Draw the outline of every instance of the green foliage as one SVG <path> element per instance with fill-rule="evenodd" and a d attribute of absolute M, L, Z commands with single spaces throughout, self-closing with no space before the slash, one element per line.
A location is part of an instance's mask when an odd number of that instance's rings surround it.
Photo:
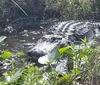
<path fill-rule="evenodd" d="M 19 52 L 15 55 L 18 56 L 25 56 L 25 53 L 23 52 Z"/>
<path fill-rule="evenodd" d="M 81 39 L 83 44 L 86 45 L 87 44 L 87 40 L 86 37 L 83 39 Z"/>
<path fill-rule="evenodd" d="M 71 81 L 71 74 L 67 74 L 59 78 L 58 79 L 59 84 L 64 84 L 62 83 L 69 84 Z"/>
<path fill-rule="evenodd" d="M 24 67 L 23 67 L 18 70 L 18 71 L 11 75 L 11 72 L 10 74 L 8 73 L 3 76 L 5 77 L 2 77 L 2 81 L 1 79 L 0 83 L 6 85 L 10 84 L 19 78 L 23 71 L 24 71 Z"/>
<path fill-rule="evenodd" d="M 12 61 L 12 56 L 14 58 L 15 56 L 24 56 L 25 55 L 24 52 L 19 52 L 15 54 L 7 50 L 6 50 L 0 55 L 0 61 L 4 61 L 5 62 L 5 64 L 8 64 L 10 66 L 9 68 L 11 72 L 5 73 L 4 76 L 0 77 L 0 85 L 8 85 L 17 80 L 23 72 L 24 71 L 24 65 L 19 63 L 16 64 L 19 65 L 20 64 L 20 66 L 17 67 L 15 64 L 15 62 L 14 61 Z M 2 45 L 2 42 L 7 38 L 6 36 L 2 36 L 0 37 L 0 45 Z M 5 62 L 6 59 L 8 59 L 9 60 L 9 63 Z M 14 67 L 15 69 L 13 69 Z M 16 69 L 15 66 L 16 66 Z M 10 68 L 10 67 L 12 67 Z M 17 61 L 18 62 L 18 61 Z M 1 69 L 0 70 L 1 70 Z"/>
<path fill-rule="evenodd" d="M 40 71 L 38 67 L 34 66 L 32 66 L 28 65 L 27 67 L 26 65 L 26 68 L 18 80 L 17 80 L 13 83 L 11 84 L 13 85 L 13 84 L 17 85 L 15 84 L 24 85 L 32 85 L 37 84 L 35 85 L 40 85 L 39 81 L 41 80 L 42 76 L 42 71 Z"/>
<path fill-rule="evenodd" d="M 97 61 L 99 62 L 98 58 L 99 58 L 100 49 L 99 49 L 100 47 L 99 46 L 94 48 L 95 47 L 91 47 L 91 45 L 89 45 L 86 38 L 85 38 L 83 39 L 82 40 L 82 44 L 78 47 L 76 47 L 72 45 L 73 46 L 69 46 L 62 48 L 60 48 L 59 51 L 61 54 L 66 54 L 68 57 L 68 62 L 69 62 L 68 65 L 71 65 L 72 63 L 73 67 L 74 68 L 70 68 L 72 69 L 71 71 L 69 70 L 70 74 L 71 72 L 71 82 L 75 82 L 75 81 L 77 78 L 78 77 L 84 78 L 85 79 L 83 80 L 88 79 L 94 78 L 93 80 L 88 80 L 88 84 L 90 85 L 89 82 L 95 82 L 95 78 L 96 80 L 97 81 L 99 80 L 96 78 L 97 76 L 100 72 L 100 70 L 98 73 L 97 71 L 98 68 L 99 70 Z M 71 56 L 67 54 L 72 54 L 72 56 Z M 73 63 L 69 61 L 70 60 L 74 62 Z M 68 50 L 69 50 L 70 47 L 70 51 L 66 52 Z M 95 73 L 96 71 L 97 73 Z M 86 81 L 84 81 L 82 81 L 84 82 Z M 100 75 L 99 76 L 100 78 Z M 84 77 L 85 75 L 85 78 Z"/>
<path fill-rule="evenodd" d="M 13 54 L 9 51 L 4 51 L 2 55 L 0 55 L 0 59 L 3 60 L 10 58 L 12 55 Z M 0 46 L 1 46 L 3 42 L 7 37 L 5 36 L 1 36 L 0 39 Z"/>
<path fill-rule="evenodd" d="M 60 48 L 59 51 L 62 56 L 64 53 L 68 55 L 66 56 L 73 57 L 74 53 L 73 48 L 70 46 L 65 46 L 67 47 Z"/>
<path fill-rule="evenodd" d="M 20 68 L 17 72 L 16 71 L 14 75 L 10 76 L 9 75 L 7 81 L 10 82 L 12 82 L 19 78 L 19 77 L 22 73 L 24 71 L 24 67 Z"/>
<path fill-rule="evenodd" d="M 89 45 L 86 38 L 85 38 L 81 40 L 83 41 L 82 42 L 78 47 L 74 45 L 72 45 L 64 47 L 58 49 L 58 46 L 54 46 L 54 47 L 48 54 L 50 62 L 51 63 L 46 63 L 46 68 L 44 68 L 42 69 L 34 65 L 34 66 L 30 64 L 28 65 L 18 64 L 20 63 L 15 64 L 15 61 L 11 64 L 14 68 L 9 72 L 4 75 L 5 76 L 0 77 L 0 84 L 3 85 L 75 85 L 75 83 L 80 83 L 84 84 L 84 83 L 88 85 L 95 85 L 95 83 L 99 84 L 100 72 L 100 53 L 100 47 L 98 46 L 91 47 L 91 45 Z M 56 63 L 61 58 L 66 55 L 68 59 L 68 71 L 64 74 L 57 72 L 52 64 L 55 59 Z M 8 51 L 3 51 L 5 52 L 1 55 L 2 59 L 7 59 L 11 57 L 9 56 L 12 56 L 12 53 Z M 26 55 L 22 52 L 17 52 L 19 53 L 13 54 L 13 55 L 22 56 Z M 80 81 L 78 81 L 78 78 L 80 78 Z M 17 65 L 20 65 L 18 68 Z M 19 58 L 18 56 L 17 58 Z"/>
<path fill-rule="evenodd" d="M 3 60 L 10 58 L 12 57 L 10 56 L 14 55 L 9 51 L 4 51 L 0 58 Z"/>
<path fill-rule="evenodd" d="M 80 68 L 73 68 L 72 70 L 72 74 L 75 75 L 81 74 L 79 73 L 81 72 Z"/>
<path fill-rule="evenodd" d="M 31 66 L 27 67 L 27 68 L 23 73 L 19 79 L 17 80 L 16 84 L 25 85 L 32 85 L 36 84 L 41 85 L 73 85 L 78 82 L 77 80 L 78 78 L 85 79 L 81 81 L 78 83 L 82 82 L 86 82 L 84 81 L 87 80 L 87 84 L 90 85 L 94 80 L 94 83 L 96 78 L 96 81 L 98 81 L 97 76 L 97 74 L 100 78 L 100 71 L 98 70 L 100 67 L 99 63 L 100 61 L 98 60 L 100 52 L 100 48 L 98 47 L 94 48 L 88 45 L 87 40 L 85 37 L 82 41 L 82 44 L 78 47 L 80 48 L 78 48 L 73 45 L 64 47 L 59 49 L 60 56 L 61 56 L 65 54 L 66 54 L 69 60 L 71 61 L 70 64 L 72 64 L 73 68 L 70 69 L 66 74 L 62 74 L 60 73 L 61 76 L 59 76 L 59 73 L 55 71 L 55 70 L 52 65 L 52 64 L 47 65 L 50 67 L 48 67 L 44 70 L 39 70 L 39 68 L 34 66 L 30 67 Z M 52 51 L 50 53 L 55 56 L 59 54 L 58 53 L 57 51 L 54 51 L 58 49 L 56 49 Z M 45 74 L 46 78 L 46 79 L 43 78 L 43 74 Z M 46 69 L 50 68 L 49 69 L 49 70 Z M 71 63 L 72 62 L 74 63 Z M 95 76 L 95 79 L 94 78 Z"/>
<path fill-rule="evenodd" d="M 99 5 L 100 1 L 98 0 L 92 0 L 94 1 L 90 0 L 54 0 L 56 1 L 52 0 L 46 0 L 46 5 L 47 9 L 53 9 L 57 10 L 61 13 L 62 17 L 64 20 L 67 19 L 80 19 L 80 20 L 85 18 L 86 19 L 92 19 L 90 18 L 94 19 L 92 18 L 97 16 L 96 15 L 96 13 L 94 12 L 96 12 L 100 11 L 100 6 Z M 94 17 L 93 12 L 95 15 Z M 91 17 L 92 15 L 93 17 Z"/>

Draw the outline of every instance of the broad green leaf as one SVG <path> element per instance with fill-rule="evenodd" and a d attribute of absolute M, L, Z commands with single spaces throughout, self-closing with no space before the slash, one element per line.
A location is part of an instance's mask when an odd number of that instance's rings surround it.
<path fill-rule="evenodd" d="M 60 54 L 66 53 L 65 52 L 66 50 L 70 48 L 68 46 L 66 47 L 60 48 L 59 50 Z"/>
<path fill-rule="evenodd" d="M 2 60 L 7 59 L 11 57 L 12 57 L 12 53 L 9 51 L 3 51 L 5 52 L 1 55 L 1 59 L 4 59 Z"/>
<path fill-rule="evenodd" d="M 67 46 L 59 49 L 60 54 L 65 54 L 69 57 L 72 57 L 74 52 L 71 46 Z"/>
<path fill-rule="evenodd" d="M 76 67 L 78 68 L 73 68 L 72 70 L 72 74 L 75 75 L 79 74 L 81 72 L 80 68 Z"/>

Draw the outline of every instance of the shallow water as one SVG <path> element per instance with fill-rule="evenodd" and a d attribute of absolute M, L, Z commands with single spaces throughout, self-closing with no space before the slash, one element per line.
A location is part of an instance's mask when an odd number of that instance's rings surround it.
<path fill-rule="evenodd" d="M 27 50 L 31 48 L 31 45 L 33 47 L 37 41 L 38 40 L 40 39 L 44 32 L 41 28 L 40 30 L 35 30 L 37 31 L 32 30 L 30 31 L 24 30 L 24 31 L 20 33 L 15 35 L 11 35 L 7 36 L 7 38 L 4 42 L 2 47 L 0 48 L 3 50 L 8 50 L 13 52 L 22 51 L 26 52 Z M 28 32 L 23 32 L 26 31 Z"/>

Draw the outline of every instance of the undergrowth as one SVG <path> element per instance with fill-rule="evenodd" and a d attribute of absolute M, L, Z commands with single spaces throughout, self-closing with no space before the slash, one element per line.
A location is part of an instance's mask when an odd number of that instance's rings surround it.
<path fill-rule="evenodd" d="M 68 69 L 66 73 L 65 74 L 58 72 L 56 72 L 55 68 L 51 68 L 53 67 L 52 62 L 50 62 L 47 64 L 45 70 L 43 67 L 42 69 L 34 65 L 29 64 L 27 65 L 22 65 L 20 68 L 16 67 L 14 68 L 19 68 L 16 70 L 12 69 L 12 70 L 8 72 L 0 78 L 0 85 L 79 85 L 77 84 L 86 85 L 99 85 L 100 81 L 100 51 L 100 47 L 95 45 L 96 44 L 90 44 L 88 43 L 86 38 L 85 37 L 82 41 L 82 44 L 78 45 L 79 46 L 73 45 L 67 46 L 60 48 L 56 49 L 58 52 L 56 52 L 57 57 L 59 52 L 59 58 L 56 59 L 56 56 L 55 59 L 57 61 L 63 57 L 65 55 L 67 56 L 68 60 Z M 5 51 L 1 54 L 0 58 L 5 60 L 6 59 L 11 58 L 9 57 L 13 54 L 10 52 L 5 52 Z M 54 52 L 50 54 L 56 54 Z"/>

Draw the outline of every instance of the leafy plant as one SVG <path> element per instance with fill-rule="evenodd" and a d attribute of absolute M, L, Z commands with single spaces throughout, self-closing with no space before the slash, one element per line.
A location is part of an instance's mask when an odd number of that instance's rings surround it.
<path fill-rule="evenodd" d="M 88 43 L 86 38 L 85 38 L 81 40 L 83 41 L 82 42 L 78 47 L 74 45 L 72 45 L 64 47 L 58 49 L 58 47 L 57 45 L 52 49 L 51 50 L 48 54 L 48 60 L 50 60 L 50 62 L 44 62 L 48 65 L 45 66 L 47 67 L 42 69 L 36 66 L 29 64 L 30 65 L 25 65 L 25 69 L 24 66 L 23 64 L 19 69 L 18 66 L 16 70 L 14 70 L 14 69 L 2 77 L 0 79 L 1 80 L 0 84 L 3 85 L 75 85 L 75 83 L 86 84 L 90 85 L 94 85 L 99 84 L 100 73 L 99 68 L 100 70 L 100 61 L 99 57 L 100 53 L 100 47 L 98 46 L 93 46 L 89 44 Z M 65 74 L 57 72 L 52 64 L 54 61 L 58 62 L 63 56 L 67 56 L 68 60 L 68 70 Z M 6 59 L 7 58 L 13 54 L 7 51 L 2 55 L 2 58 Z M 22 52 L 20 52 L 15 54 L 18 56 L 24 56 L 24 53 Z"/>
<path fill-rule="evenodd" d="M 4 76 L 0 77 L 0 85 L 8 85 L 8 84 L 11 84 L 12 82 L 16 81 L 20 76 L 23 72 L 24 71 L 24 65 L 23 64 L 20 64 L 21 66 L 19 67 L 16 66 L 16 69 L 12 69 L 13 67 L 15 68 L 15 65 L 14 64 L 16 62 L 12 63 L 12 57 L 15 57 L 15 56 L 24 56 L 25 55 L 24 52 L 19 52 L 15 54 L 7 50 L 6 50 L 3 53 L 1 53 L 1 55 L 0 55 L 0 61 L 5 63 L 4 64 L 7 64 L 6 59 L 8 59 L 9 60 L 9 64 L 8 65 L 10 66 L 9 68 L 11 72 L 10 73 L 8 72 L 8 73 L 5 73 L 5 75 Z M 0 37 L 0 45 L 2 45 L 3 42 L 7 38 L 6 36 L 2 36 Z M 20 63 L 17 63 L 17 65 Z M 10 68 L 10 67 L 12 67 Z M 2 70 L 0 69 L 0 70 Z"/>
<path fill-rule="evenodd" d="M 46 0 L 46 9 L 50 9 L 54 10 L 52 9 L 58 10 L 59 13 L 60 11 L 61 17 L 61 18 L 65 20 L 66 18 L 67 20 L 70 19 L 68 20 L 73 19 L 77 19 L 81 20 L 84 19 L 88 19 L 92 18 L 93 20 L 93 16 L 95 18 L 96 17 L 98 17 L 96 16 L 100 14 L 96 13 L 100 11 L 99 8 L 100 10 L 99 1 L 100 0 L 93 0 L 95 1 L 87 0 L 54 0 L 56 1 L 52 0 Z M 94 14 L 96 15 L 93 15 Z"/>
<path fill-rule="evenodd" d="M 24 71 L 18 80 L 17 80 L 13 83 L 11 84 L 13 85 L 13 84 L 17 85 L 15 84 L 24 85 L 32 85 L 37 84 L 35 85 L 40 85 L 40 81 L 42 78 L 42 71 L 40 71 L 38 67 L 34 66 L 27 65 Z"/>
<path fill-rule="evenodd" d="M 19 78 L 23 71 L 24 71 L 24 67 L 23 67 L 18 70 L 18 71 L 11 75 L 11 73 L 9 76 L 9 73 L 5 74 L 2 78 L 1 76 L 2 81 L 1 79 L 0 83 L 4 85 L 10 84 Z"/>
<path fill-rule="evenodd" d="M 0 58 L 3 60 L 10 58 L 12 57 L 10 56 L 14 55 L 9 51 L 4 51 Z"/>

